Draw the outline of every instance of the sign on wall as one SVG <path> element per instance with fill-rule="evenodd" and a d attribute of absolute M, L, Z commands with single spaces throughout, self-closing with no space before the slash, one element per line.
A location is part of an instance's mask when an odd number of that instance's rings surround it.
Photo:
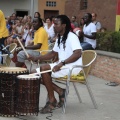
<path fill-rule="evenodd" d="M 117 5 L 116 18 L 116 31 L 120 31 L 120 0 L 118 0 Z"/>

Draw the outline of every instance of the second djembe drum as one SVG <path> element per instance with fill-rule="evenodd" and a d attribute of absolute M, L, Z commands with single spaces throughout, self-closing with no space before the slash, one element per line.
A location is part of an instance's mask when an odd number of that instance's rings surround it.
<path fill-rule="evenodd" d="M 39 109 L 39 101 L 40 85 L 40 78 L 39 76 L 31 75 L 19 75 L 18 77 L 17 75 L 18 81 L 17 86 L 18 84 L 17 91 L 17 100 L 16 113 L 19 115 L 29 115 L 27 114 L 32 115 L 38 115 Z"/>

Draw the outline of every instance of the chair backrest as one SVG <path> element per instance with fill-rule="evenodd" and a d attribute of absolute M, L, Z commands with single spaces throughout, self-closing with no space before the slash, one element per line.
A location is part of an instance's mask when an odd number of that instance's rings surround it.
<path fill-rule="evenodd" d="M 89 65 L 87 67 L 83 68 L 86 76 L 87 77 L 90 70 L 92 64 L 95 60 L 97 56 L 96 52 L 93 50 L 86 50 L 82 52 L 82 57 L 83 65 Z"/>
<path fill-rule="evenodd" d="M 11 45 L 10 43 L 9 50 L 12 54 L 14 54 L 15 48 L 16 50 L 17 44 L 16 43 L 12 43 Z M 6 66 L 10 66 L 11 60 L 10 56 L 8 55 L 7 55 L 5 60 Z"/>

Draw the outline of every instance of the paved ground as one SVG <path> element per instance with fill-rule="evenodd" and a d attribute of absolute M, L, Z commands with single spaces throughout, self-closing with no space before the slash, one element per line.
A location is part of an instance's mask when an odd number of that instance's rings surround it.
<path fill-rule="evenodd" d="M 78 99 L 72 84 L 70 84 L 70 92 L 68 96 L 67 106 L 66 110 L 66 114 L 62 114 L 62 110 L 61 109 L 57 109 L 53 111 L 52 117 L 49 118 L 52 120 L 120 120 L 120 86 L 113 87 L 111 86 L 106 86 L 108 85 L 104 84 L 108 82 L 104 80 L 90 75 L 88 78 L 89 79 L 90 85 L 97 103 L 98 107 L 98 109 L 94 109 L 93 105 L 90 98 L 85 85 L 78 83 L 77 82 L 77 87 L 81 95 L 82 101 L 84 102 L 80 103 L 79 103 Z M 32 115 L 34 116 L 28 116 L 12 117 L 0 117 L 0 120 L 34 120 L 46 120 L 46 117 L 50 115 L 51 114 L 48 114 L 44 115 L 39 113 L 38 116 Z M 46 91 L 45 87 L 41 85 L 40 91 L 41 90 L 40 98 L 40 102 L 39 106 L 40 108 L 44 106 L 46 98 Z M 64 85 L 57 83 L 58 84 L 62 87 L 64 87 Z"/>

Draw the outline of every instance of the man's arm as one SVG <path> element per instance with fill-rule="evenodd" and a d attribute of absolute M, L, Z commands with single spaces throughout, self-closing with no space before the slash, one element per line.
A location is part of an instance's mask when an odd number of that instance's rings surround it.
<path fill-rule="evenodd" d="M 83 33 L 84 29 L 83 27 L 83 31 L 80 31 L 80 36 L 81 36 L 91 39 L 95 40 L 96 38 L 96 34 L 97 30 L 95 25 L 94 24 L 90 24 L 90 28 L 91 34 L 85 34 L 84 31 Z"/>
<path fill-rule="evenodd" d="M 39 43 L 36 45 L 29 45 L 24 48 L 28 49 L 32 49 L 33 50 L 40 49 L 42 45 L 43 44 Z"/>
<path fill-rule="evenodd" d="M 47 54 L 43 55 L 41 55 L 38 57 L 29 56 L 28 60 L 37 61 L 39 60 L 40 61 L 50 60 L 55 58 L 56 57 L 57 59 L 58 53 L 54 51 L 50 51 L 52 52 L 48 52 Z"/>
<path fill-rule="evenodd" d="M 92 35 L 88 35 L 83 33 L 83 36 L 88 38 L 91 39 L 96 39 L 96 33 L 92 33 Z"/>
<path fill-rule="evenodd" d="M 67 64 L 72 63 L 76 61 L 81 57 L 82 53 L 81 49 L 77 49 L 79 50 L 75 50 L 72 55 L 68 58 L 64 60 L 65 64 Z M 63 63 L 61 62 L 52 69 L 55 70 L 54 72 L 61 70 L 60 69 L 63 65 Z"/>
<path fill-rule="evenodd" d="M 76 61 L 80 58 L 82 53 L 80 49 L 73 51 L 73 53 L 70 57 L 65 60 L 65 64 L 71 63 Z"/>

